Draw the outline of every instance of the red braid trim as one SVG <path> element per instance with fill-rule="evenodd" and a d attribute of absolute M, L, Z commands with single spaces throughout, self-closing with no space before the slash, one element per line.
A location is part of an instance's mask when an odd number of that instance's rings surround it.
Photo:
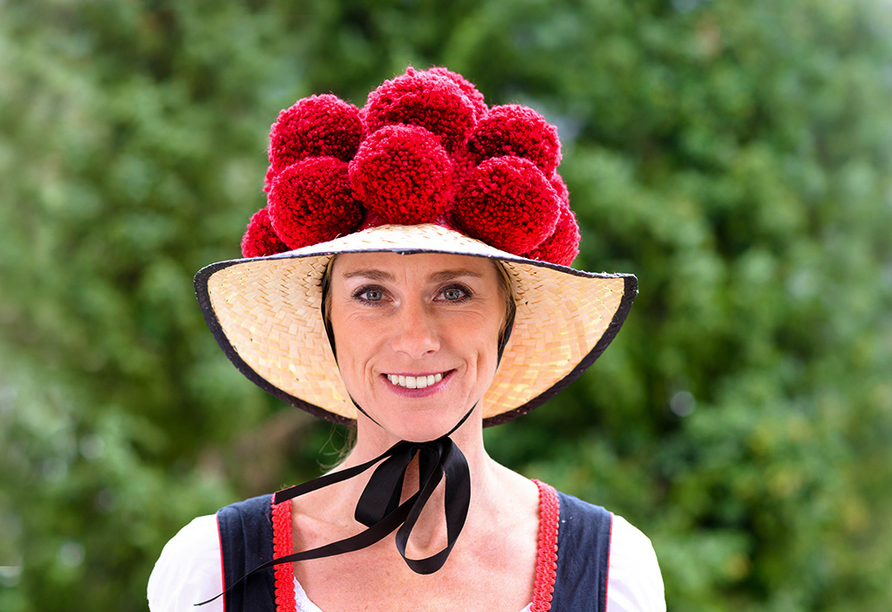
<path fill-rule="evenodd" d="M 548 612 L 551 606 L 556 577 L 560 509 L 558 495 L 555 489 L 549 485 L 537 480 L 533 480 L 539 490 L 540 512 L 539 532 L 535 579 L 534 584 L 531 612 Z"/>
<path fill-rule="evenodd" d="M 291 500 L 286 500 L 281 503 L 272 505 L 273 535 L 274 558 L 282 557 L 291 554 L 293 546 L 292 533 L 292 523 Z M 277 612 L 296 612 L 295 592 L 293 566 L 290 562 L 275 566 L 275 599 Z"/>

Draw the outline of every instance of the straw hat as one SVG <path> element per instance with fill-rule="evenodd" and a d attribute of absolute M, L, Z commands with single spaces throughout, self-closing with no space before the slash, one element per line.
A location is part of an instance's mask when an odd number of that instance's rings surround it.
<path fill-rule="evenodd" d="M 581 376 L 617 334 L 637 292 L 637 279 L 628 274 L 594 274 L 567 267 L 578 252 L 579 232 L 564 183 L 557 172 L 561 152 L 556 130 L 532 109 L 517 105 L 487 107 L 481 94 L 463 77 L 439 67 L 419 72 L 412 69 L 374 90 L 361 110 L 331 95 L 307 97 L 281 113 L 272 127 L 266 180 L 267 206 L 253 215 L 241 244 L 244 258 L 216 263 L 202 269 L 195 277 L 196 293 L 208 324 L 227 356 L 245 376 L 275 396 L 320 417 L 349 425 L 357 413 L 339 374 L 322 317 L 322 278 L 332 257 L 342 253 L 450 253 L 499 260 L 508 272 L 516 302 L 515 324 L 494 379 L 481 404 L 486 425 L 500 424 L 528 412 Z"/>

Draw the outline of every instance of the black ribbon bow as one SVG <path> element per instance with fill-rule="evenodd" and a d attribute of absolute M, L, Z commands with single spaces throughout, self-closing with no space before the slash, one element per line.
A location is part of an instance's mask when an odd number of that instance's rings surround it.
<path fill-rule="evenodd" d="M 430 574 L 440 569 L 447 559 L 465 523 L 470 505 L 470 476 L 467 460 L 448 434 L 433 441 L 418 443 L 400 441 L 379 456 L 362 464 L 323 476 L 308 482 L 277 492 L 274 496 L 274 503 L 279 503 L 359 475 L 380 462 L 362 493 L 356 507 L 354 518 L 368 528 L 356 535 L 313 549 L 277 558 L 256 567 L 215 597 L 194 605 L 199 606 L 215 600 L 254 573 L 273 565 L 326 557 L 362 549 L 376 543 L 397 529 L 396 547 L 410 569 L 419 574 Z M 447 533 L 447 544 L 441 551 L 422 559 L 407 558 L 406 547 L 411 533 L 420 515 L 436 488 L 444 478 L 446 487 L 444 510 Z M 418 491 L 400 504 L 406 469 L 417 455 L 420 479 Z"/>

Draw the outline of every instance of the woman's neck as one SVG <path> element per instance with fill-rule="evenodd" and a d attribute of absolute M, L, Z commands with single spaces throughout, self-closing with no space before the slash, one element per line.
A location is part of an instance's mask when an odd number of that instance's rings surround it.
<path fill-rule="evenodd" d="M 481 420 L 471 418 L 449 437 L 467 460 L 472 486 L 471 506 L 470 513 L 483 504 L 493 490 L 496 470 L 504 470 L 489 457 L 484 448 Z M 445 515 L 443 511 L 445 499 L 445 482 L 441 481 L 418 518 L 407 548 L 407 556 L 415 558 L 421 558 L 439 552 L 447 543 Z M 399 441 L 376 424 L 369 421 L 359 423 L 355 447 L 343 463 L 333 471 L 338 471 L 359 465 L 379 456 Z M 339 522 L 351 520 L 356 501 L 367 484 L 375 468 L 338 486 L 341 503 L 327 507 L 337 508 L 344 513 Z M 419 465 L 417 455 L 406 468 L 400 501 L 405 501 L 419 490 Z"/>

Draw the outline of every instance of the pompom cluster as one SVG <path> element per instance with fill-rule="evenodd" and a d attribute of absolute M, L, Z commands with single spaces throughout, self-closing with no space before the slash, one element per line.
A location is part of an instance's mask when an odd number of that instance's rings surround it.
<path fill-rule="evenodd" d="M 465 78 L 442 67 L 419 72 L 409 67 L 406 73 L 384 83 L 370 94 L 362 110 L 332 95 L 311 96 L 282 111 L 271 129 L 266 182 L 267 206 L 252 217 L 241 244 L 244 257 L 268 255 L 325 241 L 362 229 L 384 224 L 407 225 L 433 223 L 453 228 L 507 252 L 568 266 L 578 253 L 579 231 L 564 182 L 556 171 L 562 157 L 557 132 L 537 111 L 518 105 L 488 107 L 479 91 Z"/>

